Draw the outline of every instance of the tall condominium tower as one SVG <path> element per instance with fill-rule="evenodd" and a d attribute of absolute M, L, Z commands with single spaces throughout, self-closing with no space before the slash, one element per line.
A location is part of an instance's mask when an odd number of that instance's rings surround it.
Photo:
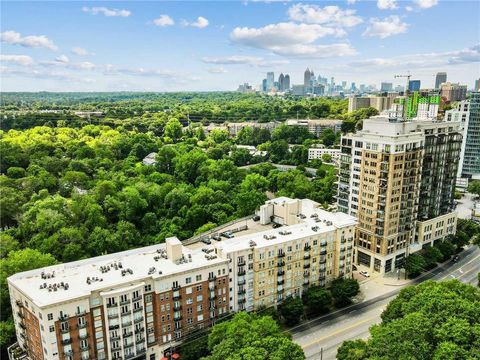
<path fill-rule="evenodd" d="M 364 120 L 363 129 L 355 134 L 348 134 L 342 137 L 342 150 L 337 199 L 338 209 L 358 218 L 359 223 L 356 234 L 356 262 L 381 273 L 393 271 L 401 265 L 408 254 L 436 241 L 455 231 L 456 221 L 456 214 L 451 212 L 458 154 L 461 136 L 457 127 L 432 121 L 420 120 L 403 122 L 379 116 Z M 416 236 L 417 231 L 421 237 Z"/>
<path fill-rule="evenodd" d="M 445 72 L 439 72 L 436 74 L 435 83 L 435 89 L 440 89 L 441 84 L 447 82 L 447 73 Z"/>
<path fill-rule="evenodd" d="M 304 73 L 304 86 L 310 86 L 310 82 L 312 75 L 313 72 L 310 71 L 309 68 L 307 68 Z"/>

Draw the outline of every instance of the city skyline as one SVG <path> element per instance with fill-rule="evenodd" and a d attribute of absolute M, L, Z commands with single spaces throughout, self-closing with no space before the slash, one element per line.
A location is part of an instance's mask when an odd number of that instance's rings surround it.
<path fill-rule="evenodd" d="M 479 72 L 480 48 L 476 15 L 480 9 L 477 2 L 446 2 L 433 0 L 391 1 L 382 0 L 367 2 L 349 0 L 330 2 L 326 1 L 309 3 L 262 1 L 219 2 L 213 7 L 194 0 L 187 5 L 177 2 L 76 2 L 48 4 L 41 2 L 3 2 L 2 7 L 2 91 L 104 91 L 121 90 L 144 91 L 194 91 L 235 90 L 238 84 L 246 82 L 259 86 L 267 71 L 289 73 L 292 85 L 303 83 L 303 72 L 308 67 L 317 74 L 342 81 L 379 85 L 383 82 L 405 85 L 393 78 L 394 74 L 410 71 L 414 79 L 419 79 L 425 87 L 434 87 L 436 72 L 448 72 L 450 81 L 464 83 L 471 89 Z M 432 30 L 447 21 L 456 25 L 447 32 L 432 35 Z"/>

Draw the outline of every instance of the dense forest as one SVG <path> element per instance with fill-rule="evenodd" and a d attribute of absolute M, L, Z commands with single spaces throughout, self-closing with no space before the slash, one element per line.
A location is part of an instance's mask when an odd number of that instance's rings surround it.
<path fill-rule="evenodd" d="M 256 94 L 246 94 L 228 93 L 2 93 L 0 105 L 2 116 L 1 130 L 25 129 L 35 126 L 57 126 L 60 121 L 60 126 L 79 127 L 89 124 L 99 124 L 113 126 L 123 126 L 141 131 L 151 131 L 159 133 L 159 123 L 174 117 L 185 125 L 192 122 L 197 122 L 201 124 L 252 121 L 264 122 L 273 121 L 284 121 L 291 118 L 334 118 L 346 120 L 346 126 L 354 126 L 357 121 L 375 114 L 376 110 L 372 108 L 362 109 L 352 113 L 347 113 L 348 100 L 320 98 L 279 97 Z M 102 115 L 87 118 L 76 116 L 74 111 L 89 111 L 100 112 Z"/>

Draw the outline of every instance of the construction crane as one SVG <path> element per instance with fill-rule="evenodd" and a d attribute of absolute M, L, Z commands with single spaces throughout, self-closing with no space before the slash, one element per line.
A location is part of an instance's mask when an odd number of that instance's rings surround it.
<path fill-rule="evenodd" d="M 404 92 L 405 100 L 402 109 L 402 117 L 405 121 L 406 117 L 406 110 L 408 99 L 409 91 L 409 87 L 411 75 L 409 71 L 408 70 L 407 74 L 403 74 L 399 75 L 398 74 L 394 75 L 394 78 L 407 78 L 406 86 Z"/>

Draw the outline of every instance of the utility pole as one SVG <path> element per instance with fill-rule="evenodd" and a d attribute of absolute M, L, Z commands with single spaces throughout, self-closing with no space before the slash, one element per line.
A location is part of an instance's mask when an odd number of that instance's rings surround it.
<path fill-rule="evenodd" d="M 323 347 L 321 347 L 320 352 L 320 360 L 323 360 Z"/>

